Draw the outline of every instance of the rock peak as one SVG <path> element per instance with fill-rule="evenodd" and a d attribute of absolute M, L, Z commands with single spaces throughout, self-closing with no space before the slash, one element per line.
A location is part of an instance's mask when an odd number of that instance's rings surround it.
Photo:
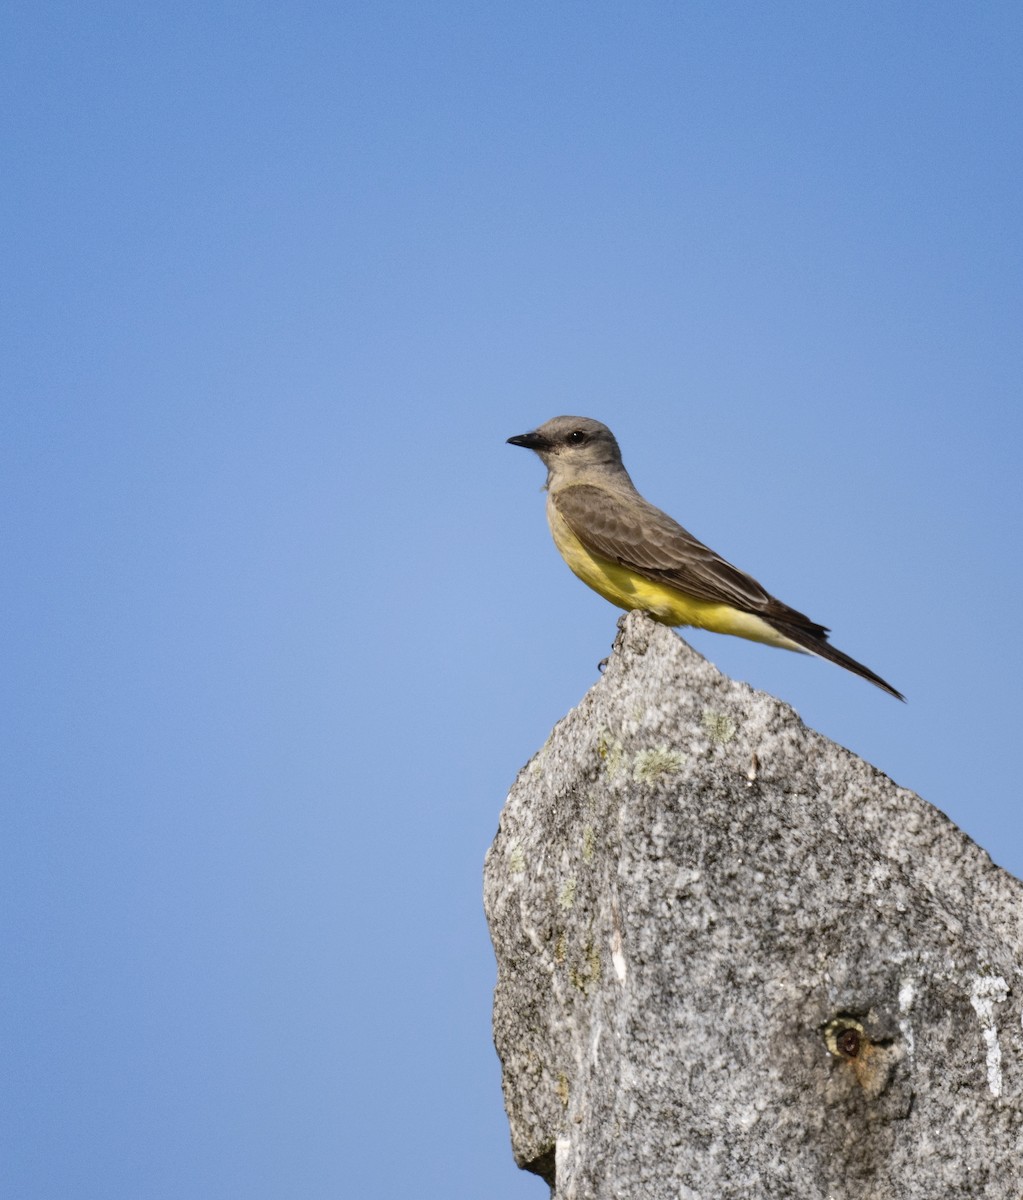
<path fill-rule="evenodd" d="M 788 705 L 724 676 L 666 628 L 636 613 L 625 616 L 605 673 L 523 770 L 508 796 L 485 868 L 485 904 L 498 963 L 494 1026 L 516 1161 L 546 1178 L 560 1200 L 776 1198 L 1019 1197 L 1022 1192 L 1023 1056 L 1019 1034 L 1023 988 L 1023 888 L 936 809 L 842 747 L 807 728 Z"/>

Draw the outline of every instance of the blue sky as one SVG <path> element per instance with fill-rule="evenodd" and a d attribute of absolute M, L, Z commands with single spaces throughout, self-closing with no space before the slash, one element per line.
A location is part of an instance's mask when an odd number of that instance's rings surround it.
<path fill-rule="evenodd" d="M 790 701 L 805 719 L 943 809 L 1007 868 L 1023 874 L 1023 828 L 1013 747 L 1019 728 L 1021 165 L 1020 7 L 1013 4 L 356 3 L 346 4 L 9 4 L 2 22 L 5 423 L 0 481 L 5 516 L 2 902 L 5 1107 L 0 1192 L 23 1199 L 543 1196 L 511 1160 L 489 1025 L 494 968 L 479 897 L 482 859 L 515 773 L 595 679 L 618 615 L 560 564 L 544 526 L 541 465 L 503 440 L 561 412 L 594 416 L 613 426 L 644 494 L 789 603 L 832 627 L 834 641 L 908 694 L 905 706 L 828 664 L 709 634 L 690 641 L 726 672 Z"/>

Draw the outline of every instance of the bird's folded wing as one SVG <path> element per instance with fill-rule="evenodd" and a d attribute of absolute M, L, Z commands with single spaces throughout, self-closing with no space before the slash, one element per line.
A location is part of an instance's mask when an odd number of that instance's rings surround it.
<path fill-rule="evenodd" d="M 551 502 L 585 548 L 594 554 L 635 571 L 646 579 L 670 586 L 700 600 L 723 604 L 770 619 L 777 616 L 825 635 L 826 630 L 772 597 L 755 580 L 721 558 L 671 518 L 636 494 L 627 495 L 580 483 L 551 493 Z"/>

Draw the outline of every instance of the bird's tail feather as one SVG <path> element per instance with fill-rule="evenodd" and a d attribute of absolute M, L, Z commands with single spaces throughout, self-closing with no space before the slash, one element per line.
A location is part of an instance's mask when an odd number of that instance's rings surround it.
<path fill-rule="evenodd" d="M 876 673 L 827 642 L 826 631 L 818 633 L 813 629 L 802 628 L 797 624 L 769 618 L 769 623 L 785 636 L 810 653 L 838 665 L 867 680 L 899 700 L 905 701 L 905 697 Z"/>

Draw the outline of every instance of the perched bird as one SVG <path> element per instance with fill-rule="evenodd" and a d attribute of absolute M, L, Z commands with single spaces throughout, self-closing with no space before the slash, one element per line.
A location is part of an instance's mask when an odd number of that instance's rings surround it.
<path fill-rule="evenodd" d="M 571 570 L 594 590 L 624 610 L 642 610 L 665 625 L 696 627 L 819 656 L 861 676 L 900 700 L 905 698 L 877 674 L 829 644 L 825 628 L 771 596 L 758 582 L 717 555 L 671 518 L 641 497 L 624 466 L 619 446 L 610 429 L 594 419 L 560 415 L 528 433 L 509 438 L 508 443 L 535 451 L 547 468 L 547 516 L 555 544 Z"/>

